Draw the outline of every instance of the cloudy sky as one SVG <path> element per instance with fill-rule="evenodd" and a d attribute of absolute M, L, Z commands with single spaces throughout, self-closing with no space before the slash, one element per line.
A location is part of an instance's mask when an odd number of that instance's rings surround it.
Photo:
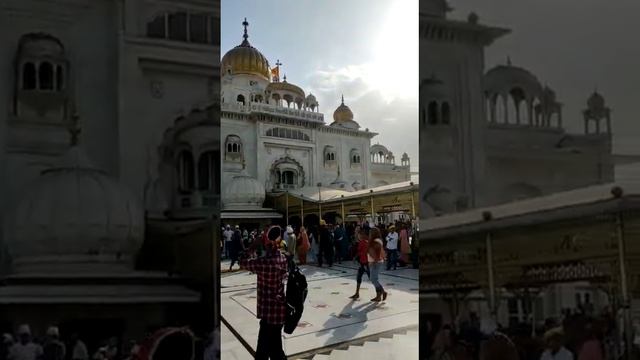
<path fill-rule="evenodd" d="M 340 95 L 344 94 L 345 102 L 354 112 L 354 118 L 362 127 L 381 134 L 372 140 L 384 144 L 394 152 L 398 163 L 402 153 L 407 152 L 418 169 L 418 123 L 417 116 L 418 82 L 418 0 L 278 0 L 274 1 L 254 0 L 222 0 L 222 54 L 242 42 L 242 21 L 246 17 L 249 23 L 249 42 L 265 55 L 273 66 L 277 60 L 281 60 L 281 75 L 286 74 L 288 82 L 301 86 L 307 94 L 311 92 L 316 96 L 327 123 L 332 122 L 333 111 L 340 103 Z"/>
<path fill-rule="evenodd" d="M 506 27 L 512 29 L 511 34 L 499 40 L 486 51 L 487 68 L 506 62 L 506 57 L 510 56 L 514 65 L 521 66 L 530 70 L 557 92 L 559 100 L 564 103 L 563 115 L 568 128 L 573 131 L 583 131 L 582 111 L 586 105 L 586 100 L 595 87 L 603 94 L 612 110 L 615 152 L 640 154 L 640 44 L 637 37 L 640 32 L 640 0 L 572 0 L 568 1 L 546 0 L 527 1 L 521 0 L 450 0 L 450 5 L 455 9 L 451 17 L 465 20 L 470 11 L 478 13 L 481 23 Z"/>

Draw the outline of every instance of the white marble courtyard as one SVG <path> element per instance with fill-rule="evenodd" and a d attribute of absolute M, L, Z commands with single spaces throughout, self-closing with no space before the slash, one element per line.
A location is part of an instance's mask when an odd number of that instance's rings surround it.
<path fill-rule="evenodd" d="M 343 262 L 330 268 L 310 265 L 302 268 L 309 285 L 309 293 L 305 306 L 305 310 L 299 326 L 292 335 L 283 334 L 284 351 L 289 358 L 326 359 L 358 358 L 375 354 L 376 359 L 396 358 L 402 353 L 402 358 L 418 358 L 418 269 L 400 269 L 382 273 L 379 279 L 389 294 L 386 302 L 374 303 L 369 301 L 376 293 L 365 274 L 360 300 L 354 301 L 348 298 L 355 291 L 356 264 Z M 250 351 L 255 351 L 259 323 L 255 316 L 256 308 L 256 293 L 255 286 L 256 276 L 245 271 L 221 274 L 221 309 L 224 322 L 222 329 L 222 359 L 253 359 Z M 222 262 L 221 269 L 228 269 L 228 262 Z"/>

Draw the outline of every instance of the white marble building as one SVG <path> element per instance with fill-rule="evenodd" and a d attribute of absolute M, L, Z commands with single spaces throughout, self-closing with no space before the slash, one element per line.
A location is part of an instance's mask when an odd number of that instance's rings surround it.
<path fill-rule="evenodd" d="M 450 9 L 446 0 L 420 0 L 420 155 L 421 214 L 425 218 L 593 185 L 611 182 L 614 177 L 614 164 L 616 159 L 612 153 L 612 125 L 611 112 L 601 94 L 585 90 L 585 107 L 582 112 L 566 113 L 553 90 L 529 71 L 516 65 L 506 56 L 506 63 L 486 70 L 484 52 L 495 40 L 508 34 L 510 30 L 482 24 L 476 14 L 471 13 L 466 20 L 457 20 L 446 17 Z M 553 285 L 535 302 L 538 316 L 558 316 L 563 308 L 574 308 L 578 303 L 577 296 L 590 298 L 591 304 L 602 305 L 600 292 L 587 284 Z M 512 320 L 522 320 L 522 303 L 517 298 L 503 301 L 498 319 L 504 324 Z M 484 294 L 472 294 L 469 307 L 488 316 Z M 584 122 L 584 133 L 569 133 L 563 128 L 567 118 Z M 439 308 L 434 303 L 428 306 L 433 309 Z"/>
<path fill-rule="evenodd" d="M 222 105 L 221 141 L 223 141 L 222 170 L 223 208 L 227 210 L 236 209 L 250 203 L 254 207 L 261 206 L 266 193 L 284 191 L 303 192 L 307 189 L 329 188 L 350 191 L 365 189 L 410 180 L 410 159 L 405 153 L 398 163 L 390 150 L 380 144 L 372 145 L 371 141 L 377 134 L 367 129 L 362 129 L 350 108 L 346 105 L 343 96 L 342 103 L 333 113 L 333 121 L 327 125 L 315 97 L 287 80 L 285 75 L 281 81 L 279 74 L 279 66 L 271 68 L 267 57 L 249 43 L 247 30 L 248 22 L 244 21 L 245 30 L 242 43 L 227 52 L 221 60 L 222 82 L 221 89 Z M 246 197 L 235 194 L 229 189 L 240 190 L 235 181 L 242 181 Z"/>
<path fill-rule="evenodd" d="M 34 257 L 28 249 L 36 250 L 45 271 L 51 264 L 47 263 L 49 257 L 91 251 L 87 266 L 99 266 L 101 257 L 112 257 L 122 244 L 134 258 L 145 236 L 145 217 L 163 220 L 210 216 L 218 211 L 219 181 L 219 40 L 220 26 L 219 1 L 201 0 L 154 1 L 142 0 L 119 2 L 80 0 L 41 1 L 31 0 L 7 0 L 0 3 L 0 75 L 0 216 L 0 274 L 10 276 L 22 271 L 18 259 Z M 197 188 L 192 183 L 180 183 L 176 168 L 181 165 L 180 149 L 190 148 L 198 161 L 198 167 L 191 165 L 189 179 L 198 179 Z M 69 152 L 69 131 L 77 118 L 81 129 L 79 145 L 72 153 L 81 153 L 82 166 L 59 164 Z M 85 172 L 90 179 L 64 185 L 48 173 L 62 170 Z M 37 214 L 24 215 L 17 204 L 41 201 Z M 85 156 L 92 171 L 111 180 L 98 181 L 83 169 Z M 34 190 L 63 191 L 42 199 L 33 199 Z M 114 196 L 123 198 L 137 206 L 115 207 Z M 32 227 L 39 231 L 18 231 Z M 130 221 L 121 211 L 129 211 Z"/>
<path fill-rule="evenodd" d="M 583 112 L 565 113 L 553 90 L 529 71 L 511 63 L 508 56 L 505 64 L 485 70 L 484 49 L 497 39 L 508 34 L 509 30 L 480 24 L 477 14 L 471 13 L 466 21 L 448 19 L 446 15 L 448 8 L 445 0 L 420 1 L 420 133 L 422 213 L 447 213 L 474 207 L 484 206 L 611 181 L 614 175 L 614 160 L 611 147 L 612 125 L 609 110 L 602 95 L 585 90 L 585 108 Z M 584 134 L 569 133 L 564 129 L 565 118 L 578 119 L 584 123 Z"/>

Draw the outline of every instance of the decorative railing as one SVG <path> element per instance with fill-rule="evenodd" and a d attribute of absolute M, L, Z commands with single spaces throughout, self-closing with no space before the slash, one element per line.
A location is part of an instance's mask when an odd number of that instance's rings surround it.
<path fill-rule="evenodd" d="M 250 102 L 252 103 L 245 105 L 237 103 L 236 104 L 230 103 L 222 103 L 221 106 L 222 111 L 230 111 L 242 113 L 246 113 L 257 112 L 289 117 L 318 122 L 324 122 L 324 115 L 321 113 L 289 108 L 270 104 Z"/>

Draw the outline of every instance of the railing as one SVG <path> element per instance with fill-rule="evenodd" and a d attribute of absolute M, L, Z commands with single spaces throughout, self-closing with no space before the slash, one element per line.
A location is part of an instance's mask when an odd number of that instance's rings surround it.
<path fill-rule="evenodd" d="M 324 115 L 321 113 L 289 108 L 270 104 L 252 102 L 247 105 L 245 105 L 238 103 L 222 103 L 221 106 L 222 111 L 230 111 L 244 113 L 259 112 L 302 119 L 318 122 L 324 122 Z"/>

